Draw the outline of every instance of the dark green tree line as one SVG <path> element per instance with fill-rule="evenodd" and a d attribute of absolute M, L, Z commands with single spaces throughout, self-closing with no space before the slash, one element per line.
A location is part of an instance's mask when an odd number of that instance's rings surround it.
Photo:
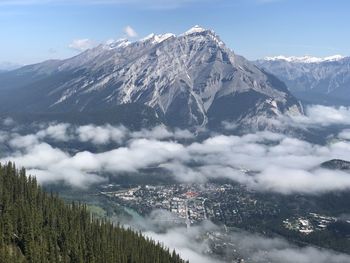
<path fill-rule="evenodd" d="M 160 244 L 153 241 L 130 229 L 125 229 L 108 221 L 95 218 L 87 210 L 86 205 L 74 203 L 68 205 L 56 195 L 44 192 L 37 183 L 35 177 L 27 176 L 24 169 L 17 170 L 14 164 L 0 165 L 0 263 L 32 262 L 36 263 L 41 262 L 53 263 L 57 262 L 70 263 L 93 263 L 97 262 L 112 263 L 183 263 L 179 256 L 165 248 Z"/>

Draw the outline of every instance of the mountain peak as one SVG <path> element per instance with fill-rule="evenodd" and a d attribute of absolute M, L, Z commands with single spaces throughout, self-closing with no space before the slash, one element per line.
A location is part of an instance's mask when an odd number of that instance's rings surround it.
<path fill-rule="evenodd" d="M 103 46 L 104 49 L 116 49 L 116 48 L 128 46 L 131 42 L 127 39 L 121 38 L 123 39 L 113 40 L 113 39 L 106 41 L 104 45 Z"/>
<path fill-rule="evenodd" d="M 155 35 L 156 34 L 152 33 L 150 34 L 145 37 L 140 39 L 141 42 L 143 42 L 153 39 Z"/>
<path fill-rule="evenodd" d="M 159 34 L 151 33 L 145 37 L 138 40 L 134 43 L 140 42 L 139 43 L 145 42 L 153 44 L 158 44 L 166 40 L 177 37 L 175 34 L 171 33 Z M 220 39 L 215 33 L 214 31 L 200 27 L 199 25 L 195 25 L 195 26 L 191 28 L 184 33 L 179 35 L 179 37 L 183 36 L 187 36 L 194 35 L 200 33 L 209 32 L 208 36 L 215 41 L 221 46 L 225 44 L 220 40 Z M 100 45 L 104 49 L 110 50 L 114 49 L 123 48 L 133 43 L 128 40 L 129 39 L 122 39 L 114 40 L 114 39 L 106 41 L 106 42 Z"/>
<path fill-rule="evenodd" d="M 172 33 L 168 33 L 157 35 L 153 33 L 152 33 L 147 36 L 139 40 L 140 41 L 157 40 L 157 42 L 160 42 L 167 39 L 171 37 L 176 37 L 176 35 Z M 214 33 L 212 30 L 206 29 L 199 26 L 200 25 L 195 25 L 184 33 L 179 35 L 180 36 L 192 35 L 193 34 L 206 32 L 210 32 Z"/>
<path fill-rule="evenodd" d="M 195 26 L 191 28 L 184 33 L 179 36 L 191 36 L 196 37 L 199 33 L 201 36 L 205 36 L 216 42 L 220 47 L 224 47 L 225 45 L 223 41 L 221 41 L 220 37 L 212 30 L 203 28 L 198 25 L 195 25 Z"/>
<path fill-rule="evenodd" d="M 146 37 L 141 39 L 140 41 L 143 42 L 151 41 L 153 44 L 160 43 L 170 38 L 175 37 L 175 35 L 171 33 L 169 33 L 161 34 L 157 35 L 153 33 L 149 34 L 151 35 L 146 36 Z"/>
<path fill-rule="evenodd" d="M 184 35 L 188 35 L 196 33 L 201 33 L 209 30 L 203 28 L 198 25 L 195 25 L 195 26 L 191 28 L 184 33 Z"/>
<path fill-rule="evenodd" d="M 284 84 L 255 66 L 241 56 L 237 56 L 229 49 L 225 45 L 214 31 L 196 26 L 176 38 L 173 34 L 151 35 L 126 46 L 127 40 L 112 41 L 109 45 L 103 48 L 96 48 L 69 59 L 60 62 L 47 67 L 45 63 L 39 67 L 33 66 L 26 69 L 29 81 L 20 87 L 30 86 L 32 76 L 38 76 L 37 83 L 41 82 L 39 87 L 42 93 L 33 91 L 33 96 L 29 102 L 24 90 L 21 98 L 26 106 L 22 110 L 31 111 L 46 111 L 48 106 L 51 112 L 57 112 L 102 110 L 125 104 L 139 104 L 151 108 L 167 125 L 175 127 L 219 127 L 223 121 L 235 122 L 248 127 L 260 127 L 260 117 L 268 117 L 291 112 L 302 112 L 297 101 L 288 91 Z M 42 71 L 58 74 L 38 74 Z M 12 105 L 19 105 L 16 93 L 16 102 Z M 0 96 L 0 105 L 4 98 Z M 7 105 L 13 106 L 6 101 Z"/>

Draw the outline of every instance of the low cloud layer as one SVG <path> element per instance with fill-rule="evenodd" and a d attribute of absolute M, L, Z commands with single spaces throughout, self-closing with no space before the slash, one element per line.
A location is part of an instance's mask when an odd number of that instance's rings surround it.
<path fill-rule="evenodd" d="M 277 133 L 267 132 L 260 132 L 240 136 L 216 134 L 202 141 L 196 142 L 193 135 L 188 130 L 170 130 L 162 126 L 156 127 L 152 129 L 133 132 L 122 126 L 113 126 L 109 125 L 99 126 L 91 125 L 77 126 L 61 123 L 48 125 L 42 125 L 34 134 L 19 134 L 15 132 L 4 131 L 0 132 L 0 140 L 7 144 L 9 148 L 8 153 L 0 158 L 1 162 L 14 161 L 17 165 L 26 167 L 31 174 L 35 174 L 42 183 L 62 181 L 72 185 L 82 187 L 105 180 L 104 174 L 136 173 L 141 169 L 152 167 L 160 167 L 172 174 L 175 179 L 181 182 L 204 182 L 209 179 L 216 178 L 228 178 L 255 190 L 285 193 L 307 193 L 314 194 L 337 190 L 350 190 L 350 176 L 347 172 L 326 170 L 319 167 L 320 163 L 334 158 L 347 160 L 350 155 L 350 141 L 346 140 L 348 129 L 338 135 L 339 140 L 334 140 L 327 145 L 318 145 Z M 68 151 L 55 145 L 54 141 L 70 145 L 76 143 L 91 145 L 103 149 L 96 152 L 84 150 Z"/>
<path fill-rule="evenodd" d="M 341 106 L 339 107 L 335 107 L 319 105 L 309 105 L 304 109 L 305 113 L 304 115 L 280 115 L 273 118 L 269 118 L 259 117 L 259 123 L 266 126 L 274 129 L 281 130 L 288 132 L 290 128 L 297 129 L 302 129 L 306 130 L 311 128 L 316 129 L 322 128 L 323 129 L 328 128 L 334 126 L 350 126 L 350 107 Z M 221 127 L 228 131 L 232 131 L 240 127 L 236 123 L 232 123 L 224 121 Z"/>
<path fill-rule="evenodd" d="M 223 262 L 211 256 L 206 254 L 210 248 L 208 240 L 202 239 L 207 232 L 219 230 L 217 226 L 208 221 L 204 222 L 200 225 L 192 227 L 188 229 L 183 226 L 175 226 L 174 222 L 178 220 L 177 216 L 168 211 L 162 210 L 154 210 L 151 214 L 146 217 L 132 217 L 132 219 L 124 220 L 116 219 L 127 227 L 131 227 L 139 231 L 141 231 L 147 236 L 162 243 L 166 247 L 172 250 L 175 249 L 177 253 L 179 253 L 182 259 L 188 260 L 192 263 L 223 263 Z"/>
<path fill-rule="evenodd" d="M 330 126 L 331 125 L 350 125 L 350 108 L 342 106 L 337 108 L 336 107 L 332 107 L 320 105 L 314 105 L 306 108 L 306 113 L 305 111 L 306 116 L 299 116 L 292 119 L 297 123 L 308 125 Z"/>
<path fill-rule="evenodd" d="M 281 238 L 268 238 L 237 229 L 230 229 L 228 233 L 223 229 L 208 221 L 189 228 L 178 226 L 174 226 L 173 221 L 174 215 L 169 212 L 160 210 L 155 210 L 148 216 L 144 218 L 138 217 L 123 223 L 129 226 L 142 231 L 148 236 L 155 240 L 159 241 L 171 249 L 175 249 L 180 255 L 184 259 L 188 260 L 192 263 L 222 263 L 227 260 L 243 258 L 246 262 L 259 263 L 315 263 L 326 263 L 330 262 L 335 263 L 343 263 L 350 262 L 350 256 L 329 250 L 316 248 L 310 246 L 298 247 Z M 217 259 L 211 252 L 211 241 L 217 245 L 224 243 L 227 245 L 225 259 Z"/>
<path fill-rule="evenodd" d="M 229 240 L 235 244 L 236 244 L 238 251 L 246 258 L 250 259 L 251 262 L 263 262 L 278 263 L 282 262 L 287 263 L 314 263 L 312 262 L 323 263 L 331 262 L 336 263 L 342 263 L 349 262 L 350 256 L 344 254 L 340 254 L 330 250 L 316 248 L 311 246 L 301 247 L 297 247 L 292 245 L 285 240 L 280 238 L 267 238 L 258 235 L 236 230 L 230 235 Z"/>
<path fill-rule="evenodd" d="M 292 126 L 300 128 L 308 128 L 327 127 L 335 125 L 350 125 L 350 107 L 346 107 L 342 106 L 338 107 L 325 106 L 321 105 L 313 105 L 305 107 L 305 115 L 298 115 L 289 117 L 285 116 L 281 116 L 273 121 L 275 125 L 287 127 Z"/>

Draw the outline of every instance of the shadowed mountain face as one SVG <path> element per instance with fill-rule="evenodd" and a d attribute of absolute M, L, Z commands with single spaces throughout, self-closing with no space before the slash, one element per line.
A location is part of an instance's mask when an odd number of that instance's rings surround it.
<path fill-rule="evenodd" d="M 290 90 L 297 98 L 311 103 L 329 105 L 350 105 L 350 97 L 348 96 L 350 89 L 350 57 L 333 56 L 324 59 L 308 57 L 298 58 L 274 57 L 256 61 L 255 64 L 265 70 L 275 75 L 280 79 L 285 82 Z"/>
<path fill-rule="evenodd" d="M 172 34 L 158 35 L 151 35 L 144 39 L 131 43 L 126 40 L 120 40 L 104 44 L 86 51 L 75 57 L 65 60 L 47 61 L 39 64 L 27 66 L 14 71 L 0 74 L 0 109 L 4 112 L 50 112 L 54 113 L 102 111 L 123 104 L 138 104 L 154 110 L 158 118 L 169 126 L 188 127 L 219 125 L 224 121 L 243 123 L 252 117 L 261 116 L 269 117 L 281 114 L 301 114 L 301 109 L 298 102 L 289 92 L 283 82 L 259 69 L 244 58 L 233 53 L 213 31 L 196 26 L 182 35 L 176 36 Z"/>
<path fill-rule="evenodd" d="M 321 164 L 321 167 L 334 170 L 343 170 L 350 171 L 350 162 L 342 160 L 336 159 L 331 159 L 333 160 L 327 161 Z"/>

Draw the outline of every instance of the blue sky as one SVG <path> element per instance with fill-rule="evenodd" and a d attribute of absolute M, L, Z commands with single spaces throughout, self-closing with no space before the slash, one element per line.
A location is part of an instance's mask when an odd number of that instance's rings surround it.
<path fill-rule="evenodd" d="M 78 54 L 79 48 L 83 48 L 112 38 L 115 39 L 127 36 L 124 28 L 128 27 L 129 40 L 136 40 L 153 32 L 158 34 L 170 32 L 179 34 L 196 24 L 213 29 L 232 50 L 250 59 L 254 59 L 274 55 L 304 55 L 325 56 L 337 54 L 350 55 L 350 36 L 349 32 L 350 18 L 350 1 L 346 0 L 0 0 L 0 62 L 7 61 L 23 64 L 33 63 L 52 58 L 65 58 Z"/>

